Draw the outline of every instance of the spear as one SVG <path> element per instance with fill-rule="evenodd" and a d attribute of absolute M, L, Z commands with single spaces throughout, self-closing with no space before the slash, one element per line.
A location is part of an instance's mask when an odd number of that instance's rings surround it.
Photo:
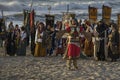
<path fill-rule="evenodd" d="M 3 10 L 1 11 L 2 17 L 3 19 Z"/>
<path fill-rule="evenodd" d="M 33 4 L 33 0 L 31 0 L 30 12 L 31 12 Z"/>
<path fill-rule="evenodd" d="M 67 13 L 69 13 L 69 3 L 67 6 Z"/>
<path fill-rule="evenodd" d="M 51 6 L 48 7 L 49 13 L 50 15 L 51 7 Z"/>

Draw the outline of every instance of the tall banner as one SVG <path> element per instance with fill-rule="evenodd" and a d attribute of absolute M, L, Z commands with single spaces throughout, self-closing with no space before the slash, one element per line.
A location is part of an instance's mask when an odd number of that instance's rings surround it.
<path fill-rule="evenodd" d="M 34 10 L 32 10 L 30 14 L 30 30 L 34 25 Z"/>
<path fill-rule="evenodd" d="M 35 39 L 35 27 L 34 23 L 35 19 L 35 14 L 34 10 L 30 11 L 31 10 L 25 10 L 23 11 L 24 17 L 24 23 L 23 21 L 27 34 L 27 45 L 28 47 L 29 43 L 30 38 L 29 40 L 30 37 L 29 37 L 31 34 L 31 51 L 32 55 L 34 55 L 34 51 L 35 45 L 34 41 Z"/>
<path fill-rule="evenodd" d="M 27 21 L 28 19 L 27 18 L 28 10 L 23 10 L 24 19 L 23 21 L 24 27 L 28 22 Z"/>
<path fill-rule="evenodd" d="M 35 19 L 35 13 L 33 9 L 30 13 L 30 29 L 31 41 L 31 54 L 34 55 L 35 47 L 35 30 L 36 32 L 34 23 Z"/>
<path fill-rule="evenodd" d="M 112 8 L 108 6 L 104 6 L 103 4 L 102 11 L 102 19 L 106 22 L 104 23 L 109 24 L 111 19 L 111 16 Z"/>
<path fill-rule="evenodd" d="M 45 14 L 46 22 L 46 26 L 50 25 L 52 28 L 54 25 L 54 17 L 55 19 L 54 15 L 47 14 L 46 16 Z"/>
<path fill-rule="evenodd" d="M 118 27 L 120 30 L 120 14 L 117 15 L 118 21 Z"/>
<path fill-rule="evenodd" d="M 117 15 L 118 19 L 118 24 L 119 36 L 119 55 L 120 53 L 120 14 Z"/>
<path fill-rule="evenodd" d="M 89 16 L 89 20 L 96 21 L 97 21 L 97 8 L 93 7 L 90 7 L 89 5 L 88 10 Z"/>

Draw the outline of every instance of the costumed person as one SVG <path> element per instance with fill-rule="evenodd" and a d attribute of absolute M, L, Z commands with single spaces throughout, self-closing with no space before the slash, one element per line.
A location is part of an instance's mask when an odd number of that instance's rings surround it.
<path fill-rule="evenodd" d="M 37 28 L 35 38 L 35 42 L 36 46 L 35 47 L 35 51 L 34 56 L 37 57 L 45 57 L 46 55 L 46 36 L 47 38 L 44 28 L 45 30 L 45 27 L 43 23 L 42 22 L 40 23 L 39 24 Z"/>
<path fill-rule="evenodd" d="M 15 46 L 15 36 L 14 29 L 12 27 L 7 34 L 7 36 L 5 44 L 7 52 L 8 55 L 11 56 L 15 56 L 16 49 Z"/>
<path fill-rule="evenodd" d="M 47 37 L 46 41 L 48 46 L 47 47 L 47 53 L 50 57 L 51 56 L 53 52 L 52 47 L 52 35 L 54 34 L 53 31 L 54 33 L 54 28 L 53 28 L 49 25 L 48 24 L 46 31 L 45 32 Z"/>
<path fill-rule="evenodd" d="M 85 38 L 84 34 L 82 33 L 84 30 L 83 26 L 81 25 L 79 26 L 80 30 L 80 35 L 79 33 L 80 39 L 80 41 L 81 45 L 80 43 L 81 48 L 81 52 L 84 52 L 84 48 Z"/>
<path fill-rule="evenodd" d="M 77 58 L 79 58 L 80 54 L 80 46 L 79 42 L 80 42 L 78 35 L 76 33 L 74 27 L 72 30 L 71 28 L 71 32 L 70 30 L 66 32 L 69 32 L 69 34 L 67 40 L 68 41 L 65 53 L 63 58 L 65 59 L 66 57 L 67 61 L 67 67 L 70 71 L 71 68 L 71 65 L 73 61 L 74 68 L 77 69 L 78 69 L 77 62 Z"/>
<path fill-rule="evenodd" d="M 0 35 L 1 41 L 1 45 L 3 48 L 7 34 L 6 29 L 5 22 L 6 21 L 2 18 L 0 22 L 1 31 Z"/>
<path fill-rule="evenodd" d="M 27 34 L 25 30 L 25 27 L 23 25 L 21 28 L 20 39 L 19 50 L 17 55 L 20 56 L 26 56 L 26 52 L 27 42 L 26 43 L 27 39 L 26 41 L 27 35 Z"/>
<path fill-rule="evenodd" d="M 86 22 L 86 28 L 87 26 L 85 33 L 86 31 L 86 36 L 90 37 L 89 38 L 88 40 L 86 37 L 85 42 L 84 49 L 84 53 L 89 57 L 93 56 L 93 47 L 92 36 L 91 36 L 93 32 L 92 28 L 91 27 L 89 22 Z"/>
<path fill-rule="evenodd" d="M 98 34 L 98 38 L 100 42 L 99 51 L 97 52 L 97 56 L 98 60 L 102 61 L 100 60 L 104 61 L 105 59 L 105 32 L 107 29 L 108 28 L 106 24 L 102 21 L 101 20 L 98 24 L 98 28 L 97 26 L 96 31 L 97 31 L 99 35 Z"/>
<path fill-rule="evenodd" d="M 2 34 L 2 20 L 0 18 L 0 47 L 4 46 L 3 45 L 3 41 L 1 36 Z"/>
<path fill-rule="evenodd" d="M 11 23 L 8 25 L 8 31 L 11 31 L 9 30 L 14 29 L 13 22 L 9 22 Z"/>
<path fill-rule="evenodd" d="M 53 27 L 52 31 L 53 33 L 51 35 L 52 40 L 51 45 L 51 52 L 53 55 L 53 51 L 55 50 L 55 41 L 56 31 Z"/>
<path fill-rule="evenodd" d="M 92 40 L 94 45 L 94 59 L 97 60 L 98 60 L 97 55 L 98 51 L 99 53 L 100 42 L 98 36 L 99 34 L 96 30 L 96 29 L 98 26 L 97 22 L 96 25 L 94 27 L 93 32 L 93 36 Z"/>
<path fill-rule="evenodd" d="M 112 63 L 114 61 L 118 61 L 117 60 L 119 57 L 119 33 L 117 29 L 117 26 L 113 25 L 111 25 L 111 33 L 109 35 L 108 48 L 108 54 L 111 59 Z"/>
<path fill-rule="evenodd" d="M 16 54 L 18 54 L 20 42 L 20 30 L 18 25 L 16 24 L 14 31 L 15 35 L 15 44 L 16 50 Z"/>
<path fill-rule="evenodd" d="M 61 57 L 64 53 L 64 50 L 65 38 L 64 38 L 60 37 L 62 38 L 56 39 L 56 56 L 59 54 L 61 54 Z M 58 21 L 55 29 L 57 34 L 59 33 L 63 33 L 61 32 L 62 30 L 61 31 L 62 27 L 62 22 Z"/>

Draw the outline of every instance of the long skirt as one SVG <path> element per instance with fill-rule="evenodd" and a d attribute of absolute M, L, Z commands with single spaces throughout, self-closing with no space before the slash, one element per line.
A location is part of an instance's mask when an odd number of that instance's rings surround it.
<path fill-rule="evenodd" d="M 87 38 L 85 41 L 84 52 L 87 56 L 92 56 L 94 51 L 93 45 L 92 41 L 88 41 Z"/>
<path fill-rule="evenodd" d="M 18 48 L 18 51 L 17 55 L 20 56 L 26 56 L 26 41 L 22 41 L 24 42 L 20 42 L 20 44 Z"/>
<path fill-rule="evenodd" d="M 108 49 L 108 53 L 110 58 L 113 59 L 118 59 L 119 58 L 118 47 L 117 45 L 117 47 L 113 46 L 109 46 Z"/>
<path fill-rule="evenodd" d="M 42 43 L 38 42 L 40 43 L 36 43 L 34 56 L 37 57 L 42 57 L 46 56 L 46 50 L 42 45 Z"/>
<path fill-rule="evenodd" d="M 78 58 L 80 55 L 80 47 L 74 44 L 68 44 L 68 49 L 67 53 L 69 53 L 67 55 L 69 59 L 74 58 Z"/>
<path fill-rule="evenodd" d="M 7 47 L 6 45 L 7 54 L 10 56 L 14 56 L 15 54 L 15 50 L 16 50 L 15 46 L 15 42 L 8 42 Z"/>

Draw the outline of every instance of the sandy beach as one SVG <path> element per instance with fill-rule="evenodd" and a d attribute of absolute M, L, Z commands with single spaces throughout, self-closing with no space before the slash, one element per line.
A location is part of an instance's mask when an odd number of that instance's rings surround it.
<path fill-rule="evenodd" d="M 41 57 L 33 57 L 30 53 L 30 51 L 28 47 L 27 50 L 27 56 L 23 57 L 14 56 L 16 57 L 5 56 L 3 55 L 4 51 L 2 50 L 5 50 L 1 48 L 0 52 L 0 80 L 120 80 L 120 60 L 116 61 L 118 62 L 100 61 L 96 61 L 91 58 L 84 59 L 80 58 L 78 60 L 78 64 L 79 70 L 68 70 L 66 67 L 66 60 L 63 60 L 61 56 Z"/>

